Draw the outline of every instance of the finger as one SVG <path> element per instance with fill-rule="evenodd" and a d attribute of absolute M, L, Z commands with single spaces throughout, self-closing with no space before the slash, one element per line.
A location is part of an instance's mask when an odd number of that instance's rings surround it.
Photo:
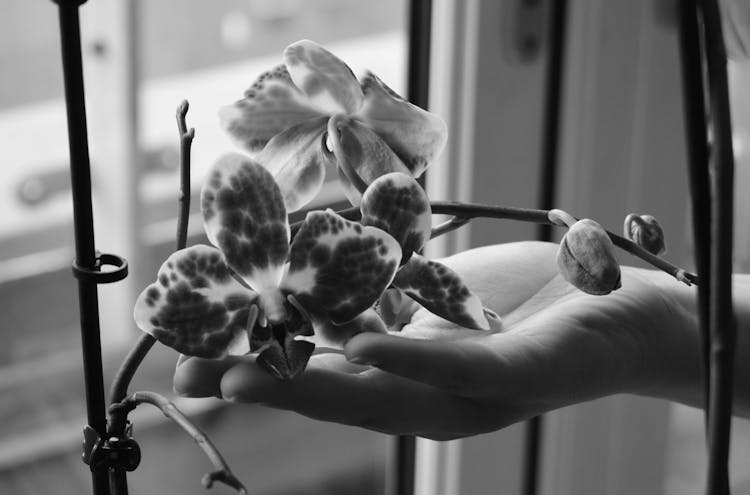
<path fill-rule="evenodd" d="M 369 364 L 385 371 L 445 390 L 453 394 L 464 397 L 478 397 L 487 395 L 496 389 L 497 382 L 491 383 L 493 377 L 501 376 L 505 364 L 501 357 L 485 346 L 470 340 L 447 342 L 411 339 L 390 335 L 360 334 L 351 339 L 343 349 L 348 360 L 360 364 Z"/>
<path fill-rule="evenodd" d="M 181 355 L 178 361 L 173 381 L 173 388 L 176 393 L 182 396 L 195 398 L 204 397 L 222 397 L 220 386 L 221 380 L 225 372 L 239 363 L 255 361 L 255 356 L 231 356 L 221 359 L 206 359 Z M 314 367 L 347 373 L 358 373 L 368 368 L 367 367 L 348 362 L 341 353 L 318 352 L 310 361 L 307 367 Z"/>
<path fill-rule="evenodd" d="M 226 372 L 220 388 L 227 399 L 240 402 L 258 402 L 272 407 L 294 411 L 314 419 L 361 427 L 389 434 L 415 434 L 432 438 L 449 438 L 469 434 L 468 429 L 475 433 L 479 425 L 487 424 L 487 411 L 473 404 L 434 388 L 375 370 L 360 374 L 349 374 L 318 367 L 311 367 L 292 381 L 280 381 L 270 376 L 253 363 L 248 362 L 239 364 Z"/>
<path fill-rule="evenodd" d="M 255 360 L 249 356 L 229 356 L 222 359 L 207 359 L 195 357 L 187 357 L 180 355 L 173 379 L 173 388 L 176 394 L 186 397 L 221 397 L 220 382 L 223 375 L 226 371 L 242 361 Z"/>

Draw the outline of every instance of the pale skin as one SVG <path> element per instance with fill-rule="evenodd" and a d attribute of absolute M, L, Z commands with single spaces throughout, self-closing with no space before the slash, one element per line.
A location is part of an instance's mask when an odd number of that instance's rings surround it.
<path fill-rule="evenodd" d="M 527 242 L 490 246 L 465 252 L 442 261 L 458 272 L 483 303 L 502 317 L 502 332 L 485 332 L 461 329 L 421 309 L 415 313 L 400 335 L 360 334 L 349 340 L 342 353 L 322 352 L 313 356 L 304 374 L 289 382 L 279 381 L 258 367 L 252 356 L 227 358 L 222 360 L 187 359 L 177 367 L 173 384 L 178 393 L 195 397 L 216 396 L 237 402 L 261 403 L 271 407 L 292 410 L 312 418 L 357 426 L 393 434 L 412 434 L 438 440 L 460 438 L 495 430 L 544 412 L 575 403 L 619 393 L 647 395 L 699 406 L 703 398 L 695 291 L 662 272 L 622 267 L 622 288 L 606 296 L 590 296 L 571 286 L 559 276 L 555 260 L 556 244 Z M 735 383 L 735 414 L 750 418 L 750 288 L 750 275 L 736 275 L 734 283 L 738 331 Z"/>

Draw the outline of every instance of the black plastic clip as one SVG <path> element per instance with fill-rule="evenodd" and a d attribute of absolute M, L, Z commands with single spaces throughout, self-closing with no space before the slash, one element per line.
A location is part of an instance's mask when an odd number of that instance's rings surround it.
<path fill-rule="evenodd" d="M 134 471 L 140 463 L 141 459 L 140 447 L 132 437 L 132 425 L 129 424 L 123 437 L 112 437 L 104 442 L 97 432 L 88 425 L 84 428 L 84 436 L 82 460 L 89 465 L 92 471 L 108 468 L 118 468 L 127 471 Z"/>
<path fill-rule="evenodd" d="M 77 260 L 73 260 L 72 268 L 74 276 L 79 279 L 89 281 L 98 284 L 103 284 L 116 282 L 122 280 L 128 276 L 128 263 L 124 258 L 117 255 L 97 252 L 94 266 L 90 268 L 78 266 Z M 102 266 L 114 266 L 115 270 L 101 271 Z"/>

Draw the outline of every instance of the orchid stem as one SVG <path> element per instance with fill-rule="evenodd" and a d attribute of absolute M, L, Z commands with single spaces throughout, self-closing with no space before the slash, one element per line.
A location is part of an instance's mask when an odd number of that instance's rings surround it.
<path fill-rule="evenodd" d="M 176 113 L 177 124 L 180 141 L 180 186 L 178 204 L 179 204 L 176 241 L 178 251 L 186 246 L 190 204 L 190 158 L 192 141 L 194 136 L 194 128 L 187 129 L 186 116 L 189 106 L 187 100 L 183 100 L 178 106 Z M 149 334 L 144 333 L 129 352 L 116 374 L 110 390 L 110 404 L 120 403 L 125 397 L 129 386 L 136 371 L 156 341 L 154 337 Z M 122 435 L 127 422 L 127 412 L 122 415 L 119 411 L 115 411 L 110 414 L 108 433 L 113 436 Z"/>
<path fill-rule="evenodd" d="M 150 404 L 158 408 L 165 416 L 173 421 L 189 435 L 204 452 L 216 469 L 202 477 L 202 483 L 205 488 L 210 488 L 214 482 L 221 482 L 234 489 L 241 495 L 247 495 L 247 491 L 244 486 L 232 472 L 225 460 L 207 436 L 178 409 L 175 404 L 159 394 L 148 391 L 139 391 L 128 396 L 121 404 L 124 409 L 131 410 L 141 404 Z"/>
<path fill-rule="evenodd" d="M 432 214 L 452 215 L 454 218 L 445 223 L 438 226 L 435 230 L 441 229 L 437 233 L 433 231 L 431 238 L 447 233 L 468 223 L 473 218 L 487 218 L 502 219 L 560 226 L 549 217 L 550 210 L 495 206 L 489 205 L 443 201 L 435 201 L 431 203 Z M 663 259 L 654 255 L 631 241 L 611 232 L 606 232 L 615 245 L 655 267 L 671 275 L 680 281 L 688 285 L 698 285 L 699 281 L 698 276 L 674 265 Z M 357 220 L 362 216 L 359 207 L 354 207 L 336 212 L 347 220 Z M 303 222 L 297 222 L 291 226 L 293 236 Z"/>
<path fill-rule="evenodd" d="M 430 239 L 434 239 L 435 238 L 453 231 L 458 229 L 470 222 L 471 218 L 465 217 L 453 216 L 452 218 L 437 226 L 433 228 L 431 232 Z"/>

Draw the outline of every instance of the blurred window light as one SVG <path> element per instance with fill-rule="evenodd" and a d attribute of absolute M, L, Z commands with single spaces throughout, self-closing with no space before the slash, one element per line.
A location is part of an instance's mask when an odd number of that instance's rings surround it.
<path fill-rule="evenodd" d="M 405 88 L 407 0 L 360 1 L 338 0 L 158 0 L 114 0 L 86 3 L 81 7 L 82 31 L 98 248 L 119 253 L 118 238 L 136 237 L 129 284 L 145 284 L 173 248 L 179 171 L 175 107 L 184 98 L 191 102 L 187 123 L 197 129 L 193 149 L 193 193 L 190 243 L 204 242 L 197 193 L 206 170 L 216 156 L 235 149 L 218 128 L 217 108 L 239 99 L 258 74 L 280 63 L 283 47 L 300 38 L 316 40 L 350 63 L 357 74 L 371 68 L 399 92 Z M 66 126 L 56 9 L 53 3 L 5 0 L 0 18 L 0 63 L 6 76 L 0 79 L 0 142 L 4 155 L 0 185 L 0 309 L 4 316 L 0 371 L 0 493 L 26 494 L 52 492 L 63 495 L 90 491 L 78 450 L 85 421 L 76 292 L 69 266 L 74 256 Z M 386 437 L 359 430 L 317 423 L 301 417 L 260 408 L 224 408 L 218 400 L 182 402 L 210 432 L 234 467 L 255 493 L 294 494 L 379 493 L 382 483 Z M 167 461 L 141 466 L 131 480 L 134 492 L 165 491 L 200 492 L 199 475 L 206 466 L 201 453 L 172 424 L 165 424 L 158 414 L 138 410 L 135 420 L 146 456 Z M 130 312 L 126 298 L 113 297 L 115 287 L 101 287 L 100 297 L 109 301 L 101 313 L 106 384 L 138 332 L 131 321 L 113 321 L 112 314 Z M 139 371 L 140 387 L 171 394 L 170 380 L 175 357 L 170 349 L 156 348 Z M 108 193 L 118 156 L 122 130 L 135 133 L 132 191 L 116 200 Z M 334 187 L 326 187 L 314 204 L 321 207 L 342 201 Z M 128 232 L 128 209 L 137 217 L 136 231 Z M 134 204 L 116 204 L 129 194 Z M 133 99 L 121 93 L 133 89 Z"/>

